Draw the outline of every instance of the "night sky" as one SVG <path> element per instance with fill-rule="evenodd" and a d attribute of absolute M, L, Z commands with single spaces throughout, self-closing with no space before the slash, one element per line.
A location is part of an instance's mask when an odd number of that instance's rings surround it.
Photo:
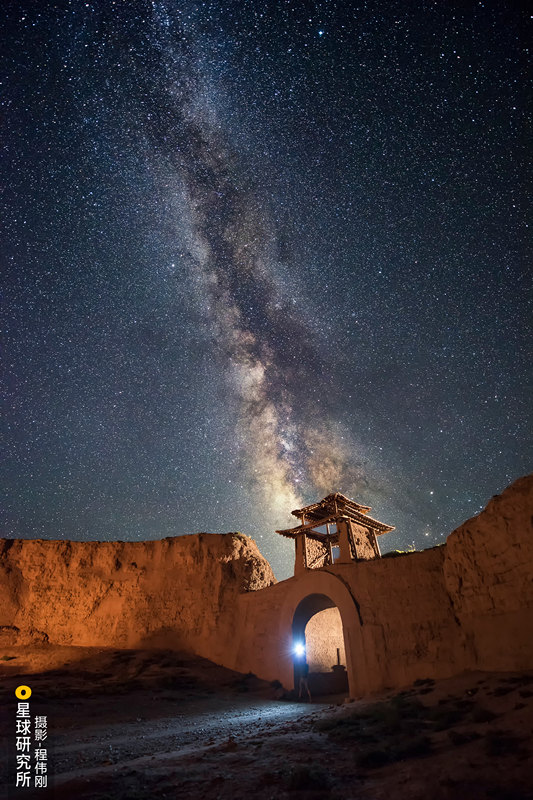
<path fill-rule="evenodd" d="M 517 2 L 504 2 L 304 2 L 144 2 L 137 0 L 54 2 L 11 0 L 4 11 L 1 124 L 1 195 L 5 389 L 3 484 L 7 487 L 0 534 L 7 537 L 144 540 L 199 531 L 241 531 L 254 537 L 280 579 L 293 572 L 293 545 L 273 532 L 292 523 L 288 512 L 336 490 L 373 507 L 372 516 L 397 528 L 380 540 L 383 549 L 433 546 L 531 467 L 530 283 L 531 239 L 528 227 L 528 100 L 526 78 L 531 19 Z"/>

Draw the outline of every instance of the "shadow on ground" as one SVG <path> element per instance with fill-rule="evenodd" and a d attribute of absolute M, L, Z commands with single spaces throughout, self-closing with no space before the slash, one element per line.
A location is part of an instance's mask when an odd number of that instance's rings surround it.
<path fill-rule="evenodd" d="M 406 690 L 343 704 L 329 697 L 311 704 L 279 700 L 280 689 L 251 675 L 242 675 L 191 655 L 165 650 L 114 650 L 79 648 L 12 648 L 0 656 L 1 700 L 4 710 L 3 753 L 10 770 L 2 783 L 12 788 L 1 797 L 18 797 L 14 790 L 16 685 L 23 683 L 32 687 L 31 715 L 47 715 L 50 789 L 25 790 L 22 797 L 63 800 L 144 800 L 148 798 L 258 798 L 300 798 L 426 800 L 533 800 L 532 782 L 528 760 L 531 756 L 533 673 L 507 674 L 468 673 L 445 681 L 420 680 Z"/>

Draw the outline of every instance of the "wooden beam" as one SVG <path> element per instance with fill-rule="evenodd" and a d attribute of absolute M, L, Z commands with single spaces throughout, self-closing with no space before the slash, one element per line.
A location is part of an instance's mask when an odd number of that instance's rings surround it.
<path fill-rule="evenodd" d="M 304 524 L 291 529 L 276 530 L 277 533 L 284 534 L 297 533 L 312 529 L 313 528 L 320 527 L 330 522 L 337 522 L 337 519 L 343 518 L 343 515 L 331 515 L 321 520 Z"/>

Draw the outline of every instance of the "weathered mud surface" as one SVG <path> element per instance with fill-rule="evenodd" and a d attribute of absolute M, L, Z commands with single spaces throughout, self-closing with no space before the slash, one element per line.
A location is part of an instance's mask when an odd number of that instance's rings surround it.
<path fill-rule="evenodd" d="M 144 800 L 148 798 L 258 798 L 320 798 L 364 800 L 427 800 L 526 800 L 533 797 L 531 769 L 533 718 L 533 673 L 468 673 L 441 682 L 423 681 L 402 691 L 337 705 L 338 697 L 306 704 L 277 699 L 275 688 L 251 676 L 244 676 L 200 659 L 170 651 L 114 650 L 79 648 L 4 648 L 0 665 L 2 715 L 2 761 L 11 771 L 4 774 L 0 796 L 65 800 Z M 15 689 L 21 682 L 32 687 L 31 714 L 48 716 L 49 736 L 47 744 L 52 788 L 18 791 L 13 788 Z"/>

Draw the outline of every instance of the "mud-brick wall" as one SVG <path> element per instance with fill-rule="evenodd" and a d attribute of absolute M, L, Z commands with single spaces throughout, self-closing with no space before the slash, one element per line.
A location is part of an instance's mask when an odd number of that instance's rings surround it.
<path fill-rule="evenodd" d="M 485 510 L 452 533 L 444 547 L 397 557 L 304 571 L 296 577 L 275 585 L 272 571 L 252 540 L 239 534 L 201 534 L 148 542 L 86 542 L 0 540 L 0 640 L 21 644 L 38 641 L 73 645 L 126 647 L 158 645 L 187 648 L 218 663 L 292 685 L 292 622 L 296 608 L 311 594 L 327 595 L 341 612 L 346 646 L 346 662 L 352 694 L 405 685 L 420 677 L 443 677 L 469 668 L 511 670 L 533 667 L 533 537 L 532 532 L 533 476 L 520 479 L 499 496 L 492 499 Z"/>
<path fill-rule="evenodd" d="M 360 609 L 360 629 L 366 664 L 367 690 L 405 685 L 422 677 L 444 677 L 454 674 L 464 662 L 458 635 L 458 627 L 444 582 L 443 565 L 446 556 L 445 546 L 397 557 L 358 563 L 353 570 L 348 566 L 339 566 L 336 571 L 348 583 Z"/>
<path fill-rule="evenodd" d="M 275 582 L 272 571 L 253 540 L 240 534 L 197 534 L 146 542 L 84 542 L 29 540 L 0 540 L 0 639 L 7 643 L 24 644 L 42 641 L 64 645 L 127 647 L 158 645 L 189 649 L 222 664 L 228 662 L 237 621 L 233 612 L 241 592 L 257 590 Z"/>
<path fill-rule="evenodd" d="M 448 537 L 444 567 L 445 581 L 461 631 L 470 667 L 492 670 L 517 670 L 533 667 L 533 476 L 527 476 L 518 480 L 501 494 L 493 498 L 482 513 L 467 521 Z"/>
<path fill-rule="evenodd" d="M 266 590 L 243 594 L 239 597 L 235 614 L 236 622 L 233 639 L 234 650 L 230 662 L 225 665 L 244 673 L 251 672 L 267 680 L 280 680 L 287 688 L 292 678 L 292 632 L 290 626 L 282 626 L 281 621 L 287 600 L 287 586 L 297 579 L 290 579 L 271 586 Z"/>
<path fill-rule="evenodd" d="M 468 669 L 515 670 L 533 668 L 533 535 L 531 521 L 533 506 L 533 476 L 528 476 L 517 481 L 504 492 L 491 500 L 485 510 L 452 533 L 445 546 L 397 557 L 306 571 L 278 585 L 240 597 L 240 641 L 233 664 L 237 669 L 251 670 L 269 679 L 277 677 L 289 686 L 292 679 L 290 648 L 292 619 L 297 606 L 315 591 L 329 596 L 340 610 L 345 633 L 347 664 L 352 694 L 362 694 L 388 687 L 401 687 L 418 678 L 442 678 Z"/>
<path fill-rule="evenodd" d="M 445 547 L 395 558 L 341 565 L 319 570 L 309 570 L 284 582 L 240 597 L 240 643 L 233 666 L 243 671 L 252 671 L 270 680 L 277 678 L 290 687 L 292 679 L 292 621 L 296 608 L 310 595 L 316 593 L 329 597 L 340 611 L 345 635 L 346 661 L 352 694 L 360 695 L 386 687 L 404 686 L 419 677 L 445 677 L 461 671 L 464 662 L 457 622 L 444 583 L 443 567 Z"/>
<path fill-rule="evenodd" d="M 464 669 L 515 670 L 533 667 L 533 476 L 525 476 L 489 501 L 486 509 L 450 534 L 445 546 L 399 557 L 358 564 L 354 570 L 344 568 L 344 576 L 361 606 L 362 632 L 370 680 L 381 685 L 405 683 L 417 677 L 441 677 Z"/>
<path fill-rule="evenodd" d="M 338 608 L 332 607 L 319 612 L 311 618 L 306 627 L 305 632 L 307 640 L 307 658 L 310 672 L 328 672 L 338 663 L 345 666 L 346 662 L 342 620 Z"/>

